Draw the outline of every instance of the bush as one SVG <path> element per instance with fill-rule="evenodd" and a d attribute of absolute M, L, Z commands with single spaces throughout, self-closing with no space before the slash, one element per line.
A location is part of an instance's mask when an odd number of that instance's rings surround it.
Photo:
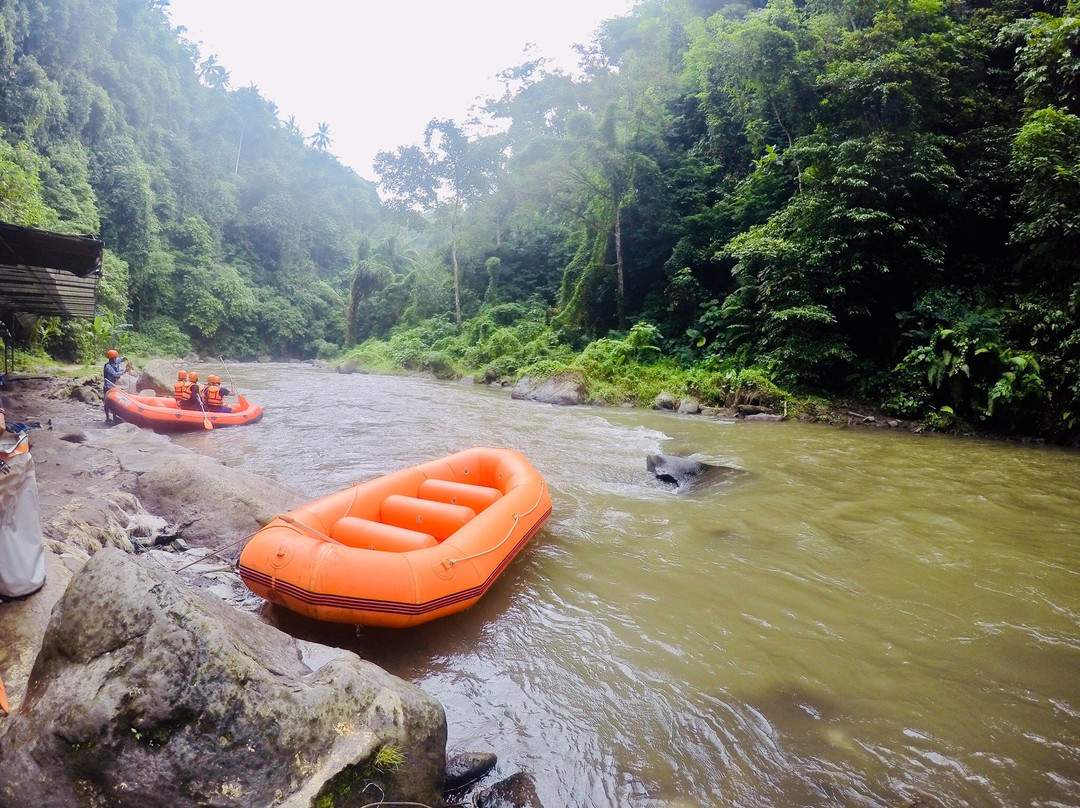
<path fill-rule="evenodd" d="M 341 353 L 342 349 L 339 345 L 322 339 L 315 340 L 316 357 L 320 359 L 324 359 L 328 360 L 337 358 Z"/>
<path fill-rule="evenodd" d="M 193 347 L 190 337 L 182 331 L 175 321 L 165 316 L 158 316 L 148 321 L 138 332 L 133 332 L 125 338 L 132 352 L 145 356 L 182 357 L 192 352 Z"/>

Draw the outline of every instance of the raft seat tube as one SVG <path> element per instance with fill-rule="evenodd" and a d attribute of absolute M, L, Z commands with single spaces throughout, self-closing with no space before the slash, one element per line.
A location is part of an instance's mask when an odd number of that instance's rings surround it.
<path fill-rule="evenodd" d="M 420 485 L 417 496 L 422 499 L 457 505 L 461 505 L 471 508 L 478 514 L 502 497 L 502 492 L 495 488 L 432 478 L 426 480 Z"/>
<path fill-rule="evenodd" d="M 384 499 L 380 508 L 380 521 L 386 524 L 431 534 L 441 542 L 459 530 L 476 516 L 476 512 L 470 507 L 439 502 L 396 494 L 392 494 Z"/>
<path fill-rule="evenodd" d="M 432 534 L 356 517 L 343 517 L 334 524 L 329 535 L 337 541 L 353 547 L 391 552 L 403 552 L 435 546 L 439 543 Z"/>

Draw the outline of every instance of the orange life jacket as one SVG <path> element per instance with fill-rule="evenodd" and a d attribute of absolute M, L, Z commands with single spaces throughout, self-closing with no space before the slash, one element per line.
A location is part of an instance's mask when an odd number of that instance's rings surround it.
<path fill-rule="evenodd" d="M 190 400 L 190 392 L 191 382 L 185 380 L 183 381 L 178 380 L 174 384 L 174 397 L 177 402 Z"/>
<path fill-rule="evenodd" d="M 205 401 L 208 406 L 221 407 L 225 403 L 221 393 L 221 388 L 220 384 L 210 384 L 205 387 Z"/>

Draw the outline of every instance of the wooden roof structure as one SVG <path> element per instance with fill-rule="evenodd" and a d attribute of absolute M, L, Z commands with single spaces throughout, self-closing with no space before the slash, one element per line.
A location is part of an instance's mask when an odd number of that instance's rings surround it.
<path fill-rule="evenodd" d="M 62 234 L 4 223 L 0 223 L 0 313 L 4 320 L 17 313 L 93 318 L 96 305 L 96 284 L 101 275 L 104 244 L 99 238 Z"/>

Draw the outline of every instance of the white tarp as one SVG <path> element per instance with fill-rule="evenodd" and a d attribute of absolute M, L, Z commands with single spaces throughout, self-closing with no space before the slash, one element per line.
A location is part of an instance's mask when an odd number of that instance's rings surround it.
<path fill-rule="evenodd" d="M 17 597 L 30 594 L 41 588 L 45 579 L 44 551 L 34 465 L 30 451 L 9 455 L 0 451 L 0 597 Z"/>

